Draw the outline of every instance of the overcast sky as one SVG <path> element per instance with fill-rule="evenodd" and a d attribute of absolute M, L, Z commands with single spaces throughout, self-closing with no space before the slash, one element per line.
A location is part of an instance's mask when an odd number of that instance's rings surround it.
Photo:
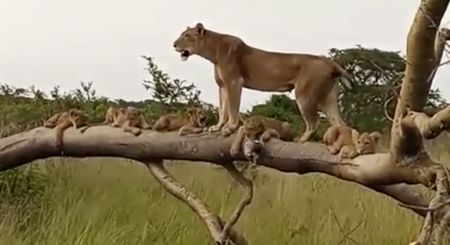
<path fill-rule="evenodd" d="M 93 81 L 98 94 L 113 98 L 121 98 L 129 100 L 140 100 L 149 98 L 150 94 L 142 85 L 142 80 L 148 77 L 144 69 L 146 64 L 141 55 L 153 56 L 157 64 L 173 78 L 181 78 L 194 82 L 202 92 L 201 99 L 216 105 L 218 101 L 217 86 L 213 78 L 212 64 L 201 58 L 192 56 L 187 62 L 181 61 L 179 54 L 173 50 L 172 43 L 186 27 L 202 22 L 206 28 L 239 36 L 250 45 L 273 51 L 298 52 L 326 55 L 330 48 L 349 48 L 359 44 L 365 47 L 404 52 L 407 33 L 420 0 L 381 0 L 373 1 L 351 0 L 335 1 L 331 0 L 298 0 L 284 1 L 262 0 L 255 1 L 229 0 L 130 0 L 126 1 L 106 0 L 0 0 L 0 82 L 20 87 L 28 87 L 32 85 L 47 92 L 59 84 L 64 92 L 79 87 L 80 81 Z M 441 90 L 445 98 L 450 100 L 450 67 L 442 67 L 438 73 L 433 87 Z M 267 99 L 270 93 L 244 90 L 241 111 Z M 442 24 L 449 24 L 450 15 L 446 14 Z"/>

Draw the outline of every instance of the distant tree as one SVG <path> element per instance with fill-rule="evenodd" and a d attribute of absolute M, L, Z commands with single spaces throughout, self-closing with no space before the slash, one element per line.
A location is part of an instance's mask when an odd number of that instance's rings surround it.
<path fill-rule="evenodd" d="M 393 116 L 401 81 L 405 67 L 405 62 L 404 58 L 400 56 L 398 52 L 385 51 L 377 49 L 367 49 L 357 45 L 357 48 L 341 49 L 331 49 L 329 53 L 331 57 L 347 70 L 356 83 L 353 89 L 342 87 L 339 100 L 341 110 L 345 121 L 351 125 L 361 130 L 381 130 L 387 127 L 392 122 L 384 115 L 387 114 Z M 431 90 L 427 99 L 427 107 L 436 108 L 444 101 L 441 97 L 438 90 Z M 385 114 L 385 106 L 387 109 Z"/>
<path fill-rule="evenodd" d="M 146 89 L 152 91 L 152 95 L 153 99 L 162 104 L 168 106 L 176 106 L 182 104 L 186 104 L 190 105 L 195 104 L 200 104 L 199 96 L 200 92 L 193 83 L 187 84 L 186 80 L 175 79 L 171 79 L 168 74 L 159 69 L 157 65 L 154 62 L 152 57 L 142 56 L 147 62 L 147 70 L 151 78 L 150 80 L 144 80 L 143 84 Z"/>

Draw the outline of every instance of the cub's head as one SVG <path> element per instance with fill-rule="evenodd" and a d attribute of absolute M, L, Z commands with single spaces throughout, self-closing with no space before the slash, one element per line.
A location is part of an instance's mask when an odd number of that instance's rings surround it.
<path fill-rule="evenodd" d="M 130 106 L 129 106 L 125 109 L 124 109 L 126 113 L 126 117 L 129 121 L 131 126 L 133 123 L 135 123 L 139 122 L 141 118 L 142 112 L 140 109 Z"/>
<path fill-rule="evenodd" d="M 262 134 L 265 130 L 265 125 L 262 119 L 258 116 L 253 116 L 246 119 L 243 124 L 243 127 L 245 131 L 245 136 L 252 140 L 254 140 Z"/>
<path fill-rule="evenodd" d="M 355 147 L 358 154 L 370 154 L 375 153 L 375 148 L 378 141 L 381 137 L 381 133 L 375 131 L 371 133 L 363 132 L 361 135 L 357 130 L 353 129 L 352 128 L 352 136 Z"/>
<path fill-rule="evenodd" d="M 70 109 L 68 112 L 71 119 L 76 122 L 77 126 L 82 126 L 86 124 L 88 118 L 87 115 L 80 110 L 76 109 Z"/>
<path fill-rule="evenodd" d="M 189 120 L 191 123 L 192 124 L 199 127 L 205 127 L 206 125 L 206 115 L 205 111 L 201 108 L 196 107 L 192 107 L 187 109 L 187 113 L 189 116 Z"/>
<path fill-rule="evenodd" d="M 177 40 L 173 44 L 176 51 L 179 52 L 183 61 L 187 60 L 192 54 L 198 54 L 201 50 L 203 43 L 203 39 L 205 32 L 205 28 L 201 23 L 197 23 L 195 27 L 187 27 L 187 29 L 181 33 Z"/>

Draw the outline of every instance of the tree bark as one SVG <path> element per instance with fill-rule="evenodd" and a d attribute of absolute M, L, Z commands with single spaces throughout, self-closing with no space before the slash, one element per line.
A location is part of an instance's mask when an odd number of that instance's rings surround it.
<path fill-rule="evenodd" d="M 399 123 L 407 108 L 416 111 L 421 111 L 426 101 L 432 81 L 427 82 L 431 73 L 436 66 L 436 60 L 440 55 L 435 53 L 435 43 L 436 33 L 439 28 L 441 20 L 449 4 L 449 0 L 422 0 L 414 18 L 413 23 L 410 28 L 407 39 L 407 44 L 406 57 L 407 61 L 399 99 L 396 107 L 393 125 L 391 132 L 391 144 L 397 136 L 397 130 Z"/>

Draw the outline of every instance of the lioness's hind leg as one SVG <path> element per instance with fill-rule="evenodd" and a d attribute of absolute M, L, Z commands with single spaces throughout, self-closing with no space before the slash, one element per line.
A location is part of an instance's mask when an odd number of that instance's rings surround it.
<path fill-rule="evenodd" d="M 318 104 L 319 108 L 326 116 L 328 120 L 332 126 L 342 125 L 346 125 L 344 121 L 341 116 L 338 104 L 338 100 L 337 96 L 338 94 L 337 87 L 337 83 L 330 91 L 321 103 Z"/>
<path fill-rule="evenodd" d="M 299 138 L 298 142 L 303 143 L 309 140 L 317 130 L 318 128 L 318 123 L 317 106 L 309 101 L 308 100 L 304 101 L 301 99 L 297 99 L 297 104 L 302 115 L 305 123 L 305 131 L 301 137 Z"/>

